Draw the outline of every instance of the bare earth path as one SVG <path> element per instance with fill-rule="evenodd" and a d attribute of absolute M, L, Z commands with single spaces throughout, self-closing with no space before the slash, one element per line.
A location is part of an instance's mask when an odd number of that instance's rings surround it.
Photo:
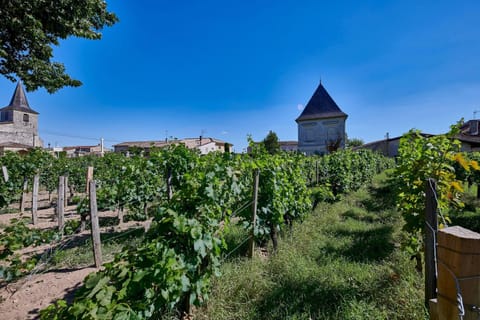
<path fill-rule="evenodd" d="M 81 285 L 84 278 L 90 273 L 97 269 L 91 267 L 77 270 L 67 270 L 35 275 L 28 279 L 25 279 L 0 289 L 1 302 L 0 305 L 0 320 L 13 320 L 36 319 L 40 310 L 46 307 L 58 299 L 71 297 L 73 291 Z"/>

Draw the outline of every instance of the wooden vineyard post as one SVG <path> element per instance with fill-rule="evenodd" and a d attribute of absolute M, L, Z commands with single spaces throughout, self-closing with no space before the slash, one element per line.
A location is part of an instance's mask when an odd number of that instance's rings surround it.
<path fill-rule="evenodd" d="M 37 217 L 38 202 L 39 176 L 37 173 L 34 177 L 33 183 L 32 198 L 32 221 L 33 225 L 37 225 L 38 223 L 38 215 Z"/>
<path fill-rule="evenodd" d="M 480 318 L 480 233 L 469 230 L 459 226 L 454 226 L 439 230 L 438 235 L 438 286 L 437 311 L 439 320 L 460 319 L 461 310 L 464 312 L 462 319 L 467 320 L 476 320 Z M 459 306 L 459 298 L 461 298 L 462 305 Z"/>
<path fill-rule="evenodd" d="M 102 264 L 102 256 L 100 234 L 99 221 L 98 217 L 96 193 L 96 188 L 95 181 L 89 181 L 89 195 L 90 205 L 91 227 L 91 232 L 92 238 L 94 259 L 96 268 L 100 268 Z"/>
<path fill-rule="evenodd" d="M 254 235 L 256 223 L 256 217 L 258 198 L 259 175 L 259 169 L 256 169 L 254 173 L 254 186 L 253 193 L 252 214 L 252 227 L 250 231 L 250 236 L 248 250 L 248 255 L 251 259 L 253 257 L 254 251 L 255 240 Z"/>
<path fill-rule="evenodd" d="M 3 176 L 5 182 L 8 182 L 9 178 L 8 171 L 6 167 L 7 166 L 2 166 L 2 170 Z"/>
<path fill-rule="evenodd" d="M 436 266 L 435 255 L 436 245 L 435 241 L 438 228 L 437 213 L 436 188 L 436 182 L 432 179 L 427 179 L 426 192 L 425 215 L 425 226 L 424 230 L 425 238 L 425 301 L 425 306 L 429 309 L 429 300 L 436 298 L 437 281 L 436 276 Z"/>
<path fill-rule="evenodd" d="M 20 203 L 20 213 L 23 214 L 25 210 L 26 197 L 28 186 L 28 181 L 25 177 L 23 185 L 23 189 L 21 198 Z"/>
<path fill-rule="evenodd" d="M 94 168 L 90 166 L 87 168 L 86 181 L 86 190 L 87 196 L 89 193 L 89 191 L 90 181 L 94 180 L 93 179 L 93 172 Z"/>
<path fill-rule="evenodd" d="M 166 183 L 167 187 L 167 192 L 168 200 L 171 200 L 173 196 L 172 185 L 171 187 L 172 176 L 172 172 L 171 168 L 168 168 L 167 173 L 167 179 Z"/>
<path fill-rule="evenodd" d="M 68 176 L 64 176 L 64 208 L 67 208 L 68 204 Z"/>
<path fill-rule="evenodd" d="M 64 223 L 65 225 L 64 218 L 64 206 L 65 186 L 65 177 L 60 175 L 59 179 L 58 190 L 57 209 L 58 227 L 60 232 L 63 233 Z"/>
<path fill-rule="evenodd" d="M 118 216 L 119 224 L 122 224 L 124 221 L 124 211 L 123 207 L 120 207 L 119 205 L 118 212 Z"/>

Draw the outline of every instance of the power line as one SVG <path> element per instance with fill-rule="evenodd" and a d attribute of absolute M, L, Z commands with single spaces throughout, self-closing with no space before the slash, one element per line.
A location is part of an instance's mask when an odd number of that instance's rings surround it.
<path fill-rule="evenodd" d="M 90 137 L 81 136 L 68 134 L 64 133 L 57 132 L 44 130 L 38 130 L 42 133 L 48 135 L 58 136 L 63 137 L 81 139 L 88 140 L 92 140 L 96 141 L 100 140 L 100 138 Z M 115 142 L 119 143 L 122 142 L 122 141 L 110 139 L 104 139 L 104 141 L 109 142 Z"/>

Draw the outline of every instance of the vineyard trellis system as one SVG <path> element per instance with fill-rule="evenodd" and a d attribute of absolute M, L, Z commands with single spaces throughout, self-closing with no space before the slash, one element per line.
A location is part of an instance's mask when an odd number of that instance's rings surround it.
<path fill-rule="evenodd" d="M 310 212 L 314 203 L 320 200 L 331 200 L 345 192 L 357 189 L 379 172 L 392 165 L 392 161 L 370 151 L 344 151 L 321 157 L 307 157 L 301 154 L 285 153 L 271 155 L 255 147 L 251 155 L 210 154 L 202 156 L 180 145 L 152 152 L 148 158 L 137 156 L 128 158 L 117 154 L 108 154 L 103 157 L 55 158 L 40 150 L 35 150 L 23 157 L 11 153 L 0 159 L 0 164 L 7 168 L 8 180 L 4 179 L 0 187 L 0 208 L 5 208 L 22 198 L 24 181 L 33 181 L 34 176 L 39 175 L 40 188 L 52 194 L 57 188 L 60 175 L 68 177 L 68 191 L 60 191 L 72 201 L 77 194 L 77 211 L 83 222 L 90 211 L 88 198 L 83 191 L 87 189 L 86 169 L 93 166 L 98 210 L 116 210 L 121 217 L 125 211 L 129 219 L 153 219 L 141 245 L 119 253 L 112 262 L 104 264 L 104 269 L 88 276 L 72 304 L 60 301 L 41 312 L 42 319 L 65 319 L 89 317 L 95 319 L 143 319 L 156 318 L 169 308 L 188 312 L 191 305 L 199 305 L 207 300 L 211 276 L 218 275 L 222 254 L 226 250 L 225 239 L 234 212 L 244 227 L 251 231 L 257 243 L 263 245 L 271 238 L 276 251 L 278 232 Z M 252 203 L 255 172 L 258 172 L 258 201 L 253 201 L 257 207 L 254 221 L 248 203 Z M 63 205 L 62 196 L 57 199 L 57 208 Z"/>

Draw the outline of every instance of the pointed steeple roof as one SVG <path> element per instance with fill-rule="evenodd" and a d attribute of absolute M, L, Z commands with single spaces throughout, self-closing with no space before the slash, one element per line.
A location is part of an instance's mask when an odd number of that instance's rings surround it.
<path fill-rule="evenodd" d="M 1 109 L 0 110 L 0 111 L 15 110 L 30 113 L 37 114 L 39 113 L 30 108 L 26 95 L 20 82 L 18 82 L 14 93 L 12 97 L 9 105 Z"/>
<path fill-rule="evenodd" d="M 298 122 L 304 120 L 309 120 L 326 118 L 341 117 L 347 117 L 347 115 L 342 111 L 331 97 L 323 86 L 321 82 L 320 83 L 313 95 L 310 99 L 300 116 L 295 120 Z"/>

